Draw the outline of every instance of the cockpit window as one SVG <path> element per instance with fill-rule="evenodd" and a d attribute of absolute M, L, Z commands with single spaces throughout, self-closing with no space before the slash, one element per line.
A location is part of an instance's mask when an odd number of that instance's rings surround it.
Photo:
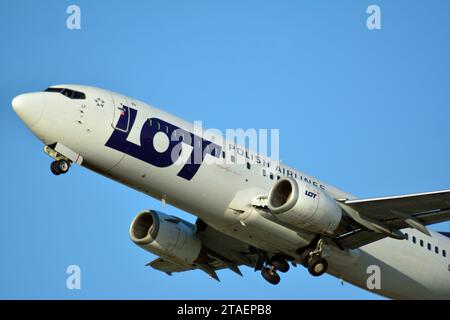
<path fill-rule="evenodd" d="M 55 92 L 60 93 L 67 97 L 71 99 L 86 99 L 86 97 L 84 93 L 69 89 L 65 88 L 54 88 L 50 87 L 46 89 L 45 92 Z"/>
<path fill-rule="evenodd" d="M 46 89 L 45 92 L 62 92 L 63 89 L 61 88 L 54 88 L 50 87 Z"/>
<path fill-rule="evenodd" d="M 73 91 L 72 98 L 73 99 L 86 99 L 86 97 L 84 93 L 76 91 Z"/>

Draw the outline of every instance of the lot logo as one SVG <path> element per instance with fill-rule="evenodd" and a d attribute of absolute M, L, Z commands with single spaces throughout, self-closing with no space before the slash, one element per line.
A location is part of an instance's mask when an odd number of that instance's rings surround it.
<path fill-rule="evenodd" d="M 127 141 L 128 136 L 136 120 L 137 110 L 124 106 L 123 111 L 111 136 L 105 145 L 108 147 L 127 154 L 159 168 L 166 168 L 176 163 L 181 157 L 184 144 L 192 147 L 189 157 L 177 175 L 187 180 L 191 180 L 198 171 L 206 156 L 209 155 L 219 159 L 222 147 L 214 143 L 165 121 L 157 118 L 151 118 L 145 121 L 141 130 L 140 137 L 140 145 Z M 161 140 L 161 137 L 163 141 L 167 141 L 163 147 L 155 144 L 155 140 Z"/>

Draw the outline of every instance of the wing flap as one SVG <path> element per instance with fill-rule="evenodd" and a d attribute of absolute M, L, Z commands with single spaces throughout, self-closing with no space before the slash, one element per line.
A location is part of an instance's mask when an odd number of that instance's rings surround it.
<path fill-rule="evenodd" d="M 164 258 L 159 258 L 147 264 L 147 266 L 150 266 L 155 269 L 166 273 L 170 275 L 173 273 L 178 272 L 182 272 L 192 270 L 194 269 L 163 259 Z"/>
<path fill-rule="evenodd" d="M 400 238 L 402 234 L 399 230 L 410 227 L 414 228 L 424 233 L 429 235 L 426 225 L 443 222 L 450 220 L 450 189 L 441 191 L 379 198 L 348 200 L 341 200 L 343 207 L 349 209 L 350 216 L 363 227 L 349 230 L 337 236 L 335 240 L 339 245 L 350 248 L 356 248 L 372 242 L 377 241 L 387 236 Z M 353 209 L 357 215 L 351 213 Z"/>
<path fill-rule="evenodd" d="M 353 249 L 361 247 L 365 245 L 379 240 L 387 236 L 383 234 L 361 229 L 341 235 L 333 240 L 339 245 L 346 248 Z"/>

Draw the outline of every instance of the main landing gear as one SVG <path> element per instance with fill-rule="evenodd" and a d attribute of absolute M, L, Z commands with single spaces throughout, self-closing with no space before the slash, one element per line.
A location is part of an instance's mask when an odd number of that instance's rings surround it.
<path fill-rule="evenodd" d="M 324 241 L 319 235 L 307 246 L 297 251 L 300 255 L 300 259 L 302 263 L 308 270 L 311 275 L 317 277 L 326 273 L 328 267 L 328 263 L 326 259 L 322 257 Z M 265 280 L 274 285 L 278 284 L 281 281 L 278 272 L 286 273 L 290 268 L 288 261 L 293 259 L 292 257 L 275 254 L 270 260 L 265 253 L 259 250 L 255 250 L 259 257 L 254 270 L 261 270 L 261 275 Z M 297 265 L 292 261 L 293 266 Z"/>
<path fill-rule="evenodd" d="M 269 259 L 265 259 L 261 257 L 259 262 L 254 270 L 261 270 L 261 274 L 264 279 L 270 283 L 274 285 L 278 284 L 280 281 L 280 277 L 278 272 L 286 273 L 290 268 L 290 267 L 286 259 L 281 256 L 276 255 Z"/>
<path fill-rule="evenodd" d="M 64 159 L 60 159 L 60 160 L 53 161 L 50 166 L 51 171 L 54 175 L 58 175 L 67 173 L 68 172 L 70 167 L 70 163 L 69 161 Z"/>
<path fill-rule="evenodd" d="M 276 271 L 273 267 L 271 268 L 267 267 L 263 267 L 263 268 L 261 271 L 261 273 L 264 279 L 270 283 L 274 285 L 278 284 L 280 281 L 281 280 L 280 277 Z"/>
<path fill-rule="evenodd" d="M 310 274 L 317 277 L 322 275 L 326 272 L 328 267 L 328 263 L 326 259 L 322 257 L 323 245 L 323 240 L 319 239 L 316 244 L 315 248 L 306 248 L 301 255 L 302 264 L 307 268 Z"/>

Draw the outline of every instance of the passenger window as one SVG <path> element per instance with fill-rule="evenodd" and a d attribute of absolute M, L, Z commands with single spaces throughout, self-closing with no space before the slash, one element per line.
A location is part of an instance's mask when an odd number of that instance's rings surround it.
<path fill-rule="evenodd" d="M 248 161 L 247 163 L 246 166 L 247 164 L 247 169 L 250 170 L 251 169 L 251 165 Z"/>
<path fill-rule="evenodd" d="M 269 176 L 272 181 L 274 179 L 274 175 L 271 173 L 270 172 L 270 176 Z"/>
<path fill-rule="evenodd" d="M 443 250 L 442 253 L 443 257 L 446 257 L 447 256 L 446 251 L 447 250 Z"/>
<path fill-rule="evenodd" d="M 439 253 L 439 249 L 436 245 L 435 249 L 435 253 L 438 254 Z"/>
<path fill-rule="evenodd" d="M 409 238 L 409 237 L 408 233 L 405 233 L 405 240 L 408 240 Z"/>
<path fill-rule="evenodd" d="M 427 245 L 428 250 L 432 251 L 431 250 L 431 245 L 429 242 Z"/>
<path fill-rule="evenodd" d="M 225 158 L 226 156 L 225 151 L 222 151 L 222 158 L 226 159 Z"/>
<path fill-rule="evenodd" d="M 416 242 L 416 238 L 414 235 L 412 238 L 413 243 L 415 244 Z"/>
<path fill-rule="evenodd" d="M 262 169 L 262 174 L 265 178 L 266 174 L 266 170 L 264 169 Z"/>
<path fill-rule="evenodd" d="M 424 241 L 422 240 L 420 240 L 420 246 L 423 247 L 424 245 Z"/>

